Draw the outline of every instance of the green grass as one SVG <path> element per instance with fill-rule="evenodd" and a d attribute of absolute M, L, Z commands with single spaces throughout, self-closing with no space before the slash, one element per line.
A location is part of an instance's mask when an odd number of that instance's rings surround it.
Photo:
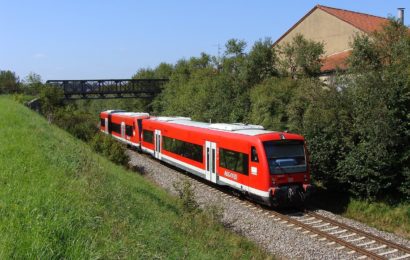
<path fill-rule="evenodd" d="M 374 227 L 378 229 L 394 233 L 410 240 L 410 202 L 403 202 L 399 204 L 395 203 L 381 202 L 371 202 L 363 200 L 352 199 L 347 193 L 330 192 L 318 185 L 318 191 L 313 196 L 311 201 L 312 206 L 324 209 L 361 222 Z"/>
<path fill-rule="evenodd" d="M 351 200 L 347 206 L 346 211 L 342 214 L 346 217 L 354 219 L 368 224 L 379 229 L 395 233 L 408 239 L 410 239 L 410 204 L 406 203 L 401 204 L 393 206 L 380 202 L 370 202 L 355 200 Z"/>
<path fill-rule="evenodd" d="M 73 259 L 96 258 L 166 258 L 176 259 L 187 258 L 212 259 L 253 258 L 257 259 L 269 257 L 266 253 L 252 243 L 241 237 L 228 231 L 202 214 L 192 217 L 187 216 L 177 200 L 142 177 L 113 164 L 102 157 L 93 153 L 87 145 L 60 129 L 47 123 L 45 119 L 7 97 L 0 97 L 0 259 L 19 258 L 69 258 Z"/>

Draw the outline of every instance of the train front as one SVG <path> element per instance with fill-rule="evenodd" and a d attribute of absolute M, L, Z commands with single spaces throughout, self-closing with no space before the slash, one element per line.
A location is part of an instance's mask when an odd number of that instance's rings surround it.
<path fill-rule="evenodd" d="M 281 133 L 279 134 L 280 140 L 267 140 L 262 142 L 267 162 L 267 166 L 269 173 L 271 200 L 271 206 L 285 206 L 298 207 L 303 206 L 305 201 L 309 196 L 312 191 L 312 187 L 310 184 L 310 176 L 308 164 L 307 152 L 303 136 L 293 134 Z"/>

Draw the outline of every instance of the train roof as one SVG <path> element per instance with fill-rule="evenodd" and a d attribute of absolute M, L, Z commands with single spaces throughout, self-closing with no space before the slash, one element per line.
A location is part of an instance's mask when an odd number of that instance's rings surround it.
<path fill-rule="evenodd" d="M 150 120 L 154 121 L 165 122 L 179 125 L 195 127 L 212 130 L 227 132 L 240 134 L 252 136 L 271 133 L 274 133 L 274 131 L 265 130 L 263 126 L 259 125 L 255 125 L 238 123 L 233 123 L 229 124 L 225 123 L 208 123 L 204 122 L 192 121 L 191 118 L 185 117 L 151 117 Z"/>
<path fill-rule="evenodd" d="M 108 111 L 104 111 L 101 113 L 114 114 L 117 116 L 134 117 L 141 117 L 148 118 L 150 116 L 149 113 L 141 112 L 127 112 L 124 110 L 106 110 Z"/>
<path fill-rule="evenodd" d="M 120 113 L 116 113 L 116 115 L 124 116 L 135 117 L 149 117 L 149 113 L 139 112 L 118 112 Z"/>

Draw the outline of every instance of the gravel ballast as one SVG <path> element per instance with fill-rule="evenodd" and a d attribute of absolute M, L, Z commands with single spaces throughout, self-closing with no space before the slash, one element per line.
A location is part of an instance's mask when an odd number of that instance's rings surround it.
<path fill-rule="evenodd" d="M 242 235 L 258 244 L 268 252 L 282 258 L 325 259 L 354 259 L 359 256 L 355 254 L 348 254 L 348 250 L 337 250 L 338 245 L 328 245 L 329 241 L 318 241 L 319 237 L 311 238 L 312 233 L 302 234 L 303 230 L 295 230 L 295 227 L 288 227 L 289 223 L 284 223 L 276 218 L 268 216 L 265 211 L 249 204 L 233 196 L 225 194 L 210 186 L 205 184 L 153 159 L 146 155 L 140 154 L 128 149 L 127 154 L 130 159 L 130 165 L 143 172 L 145 176 L 172 194 L 177 195 L 175 188 L 175 183 L 189 182 L 194 190 L 195 200 L 203 207 L 208 207 L 212 206 L 220 209 L 222 214 L 222 223 L 233 231 Z M 405 245 L 410 246 L 409 241 L 386 232 L 382 232 L 358 222 L 338 216 L 326 211 L 320 210 L 316 212 L 318 213 L 347 224 L 360 228 L 389 240 Z"/>

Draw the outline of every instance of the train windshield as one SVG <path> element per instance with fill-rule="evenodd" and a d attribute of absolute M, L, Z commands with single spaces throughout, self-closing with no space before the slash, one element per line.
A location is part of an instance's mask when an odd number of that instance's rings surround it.
<path fill-rule="evenodd" d="M 304 145 L 303 141 L 295 140 L 282 140 L 280 141 L 267 141 L 263 143 L 267 158 L 271 174 L 281 174 L 301 172 L 305 172 L 307 168 L 305 154 Z"/>

